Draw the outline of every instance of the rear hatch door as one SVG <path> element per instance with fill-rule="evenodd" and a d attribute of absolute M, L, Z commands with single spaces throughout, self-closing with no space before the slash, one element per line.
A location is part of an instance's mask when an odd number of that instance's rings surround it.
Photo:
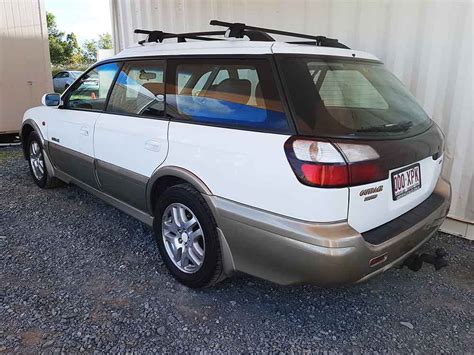
<path fill-rule="evenodd" d="M 397 140 L 370 141 L 364 142 L 358 141 L 353 143 L 368 145 L 380 156 L 373 162 L 386 173 L 386 179 L 374 182 L 350 187 L 349 200 L 348 221 L 351 226 L 361 233 L 371 230 L 392 220 L 413 209 L 430 196 L 434 189 L 441 172 L 443 158 L 442 153 L 442 136 L 434 124 L 429 130 L 416 136 Z"/>
<path fill-rule="evenodd" d="M 316 140 L 328 140 L 339 148 L 348 166 L 349 201 L 347 214 L 350 225 L 360 233 L 373 229 L 390 221 L 412 209 L 430 196 L 438 179 L 442 165 L 443 140 L 441 132 L 399 80 L 379 62 L 368 58 L 360 58 L 354 54 L 350 58 L 323 56 L 280 54 L 277 58 L 298 135 Z"/>

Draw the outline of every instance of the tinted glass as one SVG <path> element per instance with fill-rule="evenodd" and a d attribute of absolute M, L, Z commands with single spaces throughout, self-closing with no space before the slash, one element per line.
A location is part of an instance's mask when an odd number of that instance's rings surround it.
<path fill-rule="evenodd" d="M 305 135 L 324 136 L 376 137 L 383 136 L 401 137 L 415 134 L 428 128 L 431 123 L 427 115 L 400 81 L 379 63 L 365 62 L 350 60 L 324 60 L 317 58 L 306 57 L 290 58 L 281 58 L 281 66 L 284 80 L 295 115 L 298 132 Z"/>
<path fill-rule="evenodd" d="M 91 70 L 82 77 L 79 82 L 75 83 L 73 88 L 68 95 L 65 101 L 65 108 L 75 108 L 89 110 L 104 110 L 106 98 L 115 76 L 119 68 L 119 63 L 110 63 L 108 64 L 101 65 Z"/>
<path fill-rule="evenodd" d="M 253 60 L 249 59 L 242 60 L 218 59 L 212 60 L 173 61 L 169 64 L 175 69 L 175 75 L 171 78 L 167 92 L 168 113 L 181 119 L 198 122 L 227 126 L 281 132 L 288 132 L 288 123 L 278 93 L 271 69 L 270 62 L 264 59 Z"/>
<path fill-rule="evenodd" d="M 123 67 L 119 75 L 112 91 L 108 106 L 106 111 L 156 117 L 164 114 L 164 61 L 149 61 L 141 61 L 126 63 Z"/>

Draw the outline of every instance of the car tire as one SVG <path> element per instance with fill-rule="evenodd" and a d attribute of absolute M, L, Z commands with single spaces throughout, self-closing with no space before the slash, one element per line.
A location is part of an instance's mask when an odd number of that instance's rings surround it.
<path fill-rule="evenodd" d="M 60 184 L 59 180 L 52 176 L 51 176 L 46 167 L 44 152 L 44 148 L 42 144 L 41 140 L 39 136 L 36 132 L 32 132 L 27 138 L 27 151 L 26 149 L 27 158 L 31 175 L 35 183 L 41 188 L 47 189 L 55 187 Z"/>
<path fill-rule="evenodd" d="M 153 229 L 158 247 L 163 260 L 172 275 L 181 283 L 191 288 L 201 288 L 211 286 L 220 281 L 223 271 L 221 251 L 216 222 L 205 200 L 198 191 L 188 184 L 180 184 L 171 187 L 164 191 L 159 197 L 155 208 Z"/>

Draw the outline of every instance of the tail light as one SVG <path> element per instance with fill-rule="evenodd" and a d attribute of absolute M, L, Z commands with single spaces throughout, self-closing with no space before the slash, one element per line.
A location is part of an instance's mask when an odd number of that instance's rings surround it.
<path fill-rule="evenodd" d="M 285 144 L 285 152 L 289 162 L 295 174 L 299 181 L 306 185 L 320 187 L 330 188 L 354 186 L 386 179 L 389 173 L 382 168 L 376 163 L 379 156 L 373 148 L 367 145 L 341 143 L 333 144 L 329 142 L 298 137 L 291 137 Z"/>

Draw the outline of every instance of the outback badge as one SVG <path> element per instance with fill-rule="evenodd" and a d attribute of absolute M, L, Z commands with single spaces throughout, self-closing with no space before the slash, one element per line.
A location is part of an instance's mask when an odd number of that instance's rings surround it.
<path fill-rule="evenodd" d="M 377 187 L 374 187 L 362 190 L 359 194 L 361 197 L 364 196 L 365 196 L 364 201 L 368 201 L 377 198 L 378 194 L 378 193 L 383 191 L 383 185 L 381 185 Z"/>

